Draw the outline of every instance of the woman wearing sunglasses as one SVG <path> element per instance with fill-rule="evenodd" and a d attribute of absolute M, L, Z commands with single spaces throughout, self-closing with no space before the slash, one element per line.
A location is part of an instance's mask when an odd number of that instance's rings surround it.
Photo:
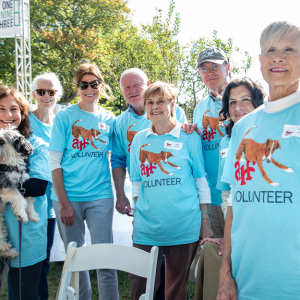
<path fill-rule="evenodd" d="M 80 99 L 79 103 L 71 106 L 59 112 L 56 116 L 53 126 L 49 150 L 54 188 L 51 195 L 53 205 L 57 218 L 57 225 L 66 250 L 69 242 L 76 241 L 79 248 L 85 244 L 85 220 L 89 230 L 92 244 L 107 243 L 112 243 L 113 196 L 108 158 L 106 152 L 111 148 L 111 139 L 115 122 L 115 116 L 97 104 L 100 96 L 108 97 L 105 93 L 108 89 L 98 68 L 95 64 L 85 63 L 80 65 L 75 75 L 75 82 Z M 99 293 L 100 299 L 119 299 L 116 271 L 112 270 L 97 270 Z M 79 281 L 80 291 L 79 299 L 91 299 L 91 286 L 88 272 L 81 272 Z"/>
<path fill-rule="evenodd" d="M 33 81 L 32 88 L 33 92 L 32 93 L 33 97 L 37 104 L 37 109 L 29 113 L 29 117 L 31 129 L 35 135 L 43 139 L 45 143 L 49 146 L 52 127 L 54 119 L 54 115 L 53 111 L 57 101 L 62 95 L 62 87 L 57 76 L 53 73 L 45 73 L 35 77 Z M 46 193 L 48 206 L 47 207 L 48 220 L 47 235 L 47 256 L 43 263 L 42 275 L 41 275 L 39 287 L 39 294 L 40 300 L 48 300 L 48 285 L 47 278 L 50 267 L 50 253 L 53 243 L 56 223 L 55 214 L 52 206 L 52 202 L 50 197 L 52 185 L 49 181 Z"/>

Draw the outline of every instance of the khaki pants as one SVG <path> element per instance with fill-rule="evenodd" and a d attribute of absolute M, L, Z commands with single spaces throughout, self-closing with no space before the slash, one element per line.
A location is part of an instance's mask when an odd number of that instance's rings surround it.
<path fill-rule="evenodd" d="M 216 300 L 217 295 L 218 291 L 219 275 L 220 268 L 221 266 L 222 256 L 219 256 L 218 253 L 219 245 L 209 242 L 204 243 L 204 248 L 199 260 L 196 278 L 195 293 L 195 300 Z"/>

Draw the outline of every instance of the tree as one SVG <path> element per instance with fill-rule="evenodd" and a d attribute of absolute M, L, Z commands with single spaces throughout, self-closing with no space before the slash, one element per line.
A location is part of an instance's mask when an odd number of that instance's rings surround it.
<path fill-rule="evenodd" d="M 64 101 L 69 102 L 75 98 L 76 94 L 74 87 L 73 78 L 79 63 L 83 61 L 94 61 L 100 68 L 108 66 L 109 48 L 107 42 L 112 34 L 121 27 L 128 22 L 128 18 L 129 10 L 123 1 L 119 0 L 92 0 L 88 1 L 80 0 L 73 1 L 67 0 L 31 0 L 31 23 L 32 47 L 32 55 L 33 75 L 48 71 L 53 71 L 58 75 L 62 82 L 64 89 Z"/>

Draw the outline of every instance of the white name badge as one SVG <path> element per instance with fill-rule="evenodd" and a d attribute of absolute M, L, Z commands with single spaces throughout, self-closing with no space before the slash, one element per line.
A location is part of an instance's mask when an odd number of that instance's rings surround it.
<path fill-rule="evenodd" d="M 288 124 L 284 125 L 283 133 L 282 134 L 281 138 L 299 137 L 300 137 L 300 125 L 286 125 Z"/>
<path fill-rule="evenodd" d="M 105 123 L 102 122 L 98 122 L 98 128 L 102 130 L 106 130 L 104 131 L 109 132 L 110 130 L 110 126 Z"/>
<path fill-rule="evenodd" d="M 226 158 L 227 157 L 228 149 L 229 148 L 225 148 L 220 150 L 221 156 L 222 158 Z"/>
<path fill-rule="evenodd" d="M 170 141 L 166 140 L 164 143 L 164 147 L 165 149 L 180 150 L 182 149 L 182 143 L 178 142 Z"/>

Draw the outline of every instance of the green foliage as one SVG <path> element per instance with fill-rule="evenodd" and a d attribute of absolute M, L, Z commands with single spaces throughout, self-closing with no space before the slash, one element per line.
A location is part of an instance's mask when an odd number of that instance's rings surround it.
<path fill-rule="evenodd" d="M 54 72 L 59 76 L 64 88 L 64 93 L 63 102 L 71 102 L 76 96 L 73 79 L 76 70 L 80 62 L 87 61 L 92 61 L 96 63 L 102 71 L 109 68 L 110 49 L 109 44 L 110 36 L 114 34 L 124 24 L 128 23 L 127 19 L 129 10 L 123 1 L 119 0 L 92 0 L 88 1 L 80 0 L 75 1 L 65 0 L 31 0 L 31 23 L 33 76 L 46 71 L 50 71 Z"/>
<path fill-rule="evenodd" d="M 161 9 L 157 9 L 150 25 L 141 25 L 140 30 L 129 21 L 130 11 L 123 0 L 75 0 L 30 0 L 31 22 L 32 77 L 44 72 L 55 72 L 59 77 L 64 89 L 64 94 L 61 102 L 77 103 L 78 99 L 73 78 L 80 63 L 86 61 L 95 62 L 100 69 L 107 84 L 111 87 L 115 100 L 100 99 L 100 104 L 117 114 L 125 110 L 127 106 L 124 100 L 119 87 L 119 79 L 122 72 L 128 68 L 137 67 L 145 71 L 151 82 L 158 80 L 174 83 L 180 90 L 180 97 L 185 97 L 186 101 L 183 106 L 186 110 L 190 120 L 194 108 L 197 103 L 207 92 L 195 67 L 198 53 L 209 46 L 216 45 L 226 52 L 230 60 L 232 73 L 246 72 L 251 64 L 251 59 L 246 51 L 243 55 L 238 47 L 234 47 L 231 39 L 224 41 L 219 38 L 216 31 L 214 31 L 212 40 L 201 37 L 184 46 L 180 45 L 178 41 L 178 35 L 180 31 L 180 15 L 175 10 L 175 0 L 170 0 L 169 8 L 165 15 Z M 0 58 L 1 68 L 0 81 L 15 85 L 15 72 L 14 39 L 4 39 L 0 38 Z"/>

